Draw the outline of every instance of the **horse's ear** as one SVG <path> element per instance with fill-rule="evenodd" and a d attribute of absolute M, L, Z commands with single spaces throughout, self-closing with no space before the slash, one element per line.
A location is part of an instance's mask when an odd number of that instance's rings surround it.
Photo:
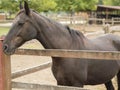
<path fill-rule="evenodd" d="M 25 0 L 24 2 L 24 7 L 26 15 L 29 15 L 30 14 L 30 10 L 27 2 Z"/>
<path fill-rule="evenodd" d="M 20 5 L 19 6 L 20 10 L 23 9 L 22 2 L 20 0 Z"/>

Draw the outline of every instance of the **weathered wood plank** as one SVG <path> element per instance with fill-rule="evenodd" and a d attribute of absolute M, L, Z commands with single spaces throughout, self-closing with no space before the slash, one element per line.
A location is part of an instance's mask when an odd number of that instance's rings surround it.
<path fill-rule="evenodd" d="M 16 49 L 16 54 L 23 55 L 35 55 L 40 56 L 38 55 L 43 56 L 47 56 L 58 57 L 62 57 L 75 58 L 79 58 L 90 59 L 105 60 L 120 60 L 120 52 L 114 51 L 94 51 L 80 50 L 69 50 L 55 49 L 54 50 L 52 49 L 43 50 L 33 49 L 35 50 L 31 49 L 18 49 L 17 51 Z"/>
<path fill-rule="evenodd" d="M 2 51 L 2 42 L 0 39 L 0 90 L 11 90 L 11 66 L 10 57 L 5 55 Z"/>
<path fill-rule="evenodd" d="M 45 85 L 36 84 L 24 83 L 16 82 L 12 82 L 12 87 L 14 88 L 18 88 L 32 90 L 89 90 L 87 89 L 86 89 L 75 87 L 61 86 Z"/>
<path fill-rule="evenodd" d="M 50 67 L 52 63 L 50 62 L 49 62 L 36 66 L 26 69 L 18 71 L 12 73 L 12 79 L 14 79 L 22 76 L 36 72 L 44 69 Z"/>

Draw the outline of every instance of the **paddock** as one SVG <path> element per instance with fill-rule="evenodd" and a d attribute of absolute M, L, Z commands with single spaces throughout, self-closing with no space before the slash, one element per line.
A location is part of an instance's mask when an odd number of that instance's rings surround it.
<path fill-rule="evenodd" d="M 12 75 L 13 76 L 11 76 L 12 78 L 12 87 L 15 87 L 11 90 L 17 90 L 19 89 L 14 89 L 17 88 L 21 88 L 20 90 L 22 90 L 31 89 L 28 87 L 32 87 L 34 88 L 33 89 L 37 90 L 34 87 L 40 88 L 40 87 L 45 86 L 42 89 L 46 86 L 47 87 L 49 87 L 49 90 L 50 90 L 51 87 L 52 86 L 52 89 L 51 90 L 54 90 L 53 88 L 56 88 L 56 81 L 53 76 L 50 69 L 51 64 L 50 61 L 51 63 L 51 58 L 47 57 L 41 56 L 36 56 L 36 53 L 39 53 L 39 50 L 38 49 L 41 49 L 42 46 L 41 46 L 38 42 L 36 46 L 36 44 L 34 45 L 29 46 L 29 47 L 34 49 L 36 50 L 35 52 L 31 51 L 32 50 L 26 49 L 31 53 L 25 53 L 26 50 L 25 49 L 21 49 L 17 51 L 15 55 L 11 56 L 11 62 L 12 65 L 5 65 L 10 67 L 5 67 L 7 68 L 12 67 L 11 70 Z M 101 30 L 96 32 L 95 31 L 95 30 L 91 33 L 86 33 L 85 35 L 88 37 L 92 37 L 104 34 L 104 33 L 105 32 L 100 29 L 97 30 Z M 103 85 L 97 85 L 99 86 L 94 86 L 94 89 L 93 86 L 88 86 L 83 89 L 82 90 L 86 89 L 95 90 L 105 90 Z M 27 42 L 27 44 L 32 43 L 36 43 L 36 41 L 32 40 L 34 41 Z M 45 53 L 46 50 L 45 49 L 44 51 L 42 47 L 42 51 L 43 52 Z M 36 77 L 38 76 L 38 73 L 37 72 L 41 73 L 39 75 L 41 77 Z M 74 89 L 77 90 L 81 90 L 81 89 L 76 88 L 78 89 Z M 118 57 L 119 56 L 115 56 L 113 57 L 117 57 L 116 59 L 118 58 Z M 37 51 L 36 48 L 33 47 L 33 46 L 37 47 Z M 40 61 L 36 59 L 41 59 L 41 61 Z M 9 60 L 5 61 L 8 63 Z M 94 26 L 92 27 L 95 29 L 96 29 Z M 57 53 L 53 54 L 51 55 L 57 55 L 55 54 Z M 21 64 L 25 66 L 22 67 Z M 26 66 L 26 63 L 28 67 L 24 67 Z M 59 90 L 64 90 L 63 88 Z M 32 81 L 31 77 L 32 78 L 34 79 Z M 40 78 L 40 80 L 36 79 L 39 78 Z M 64 89 L 67 90 L 71 90 L 69 89 Z M 2 50 L 0 47 L 0 51 Z M 9 59 L 10 57 L 6 57 Z M 115 85 L 116 87 L 116 84 L 114 81 Z M 38 47 L 39 45 L 41 47 Z M 62 54 L 64 52 L 63 50 Z M 44 55 L 46 56 L 48 54 Z M 32 61 L 35 60 L 35 62 Z M 35 77 L 36 80 L 34 80 Z M 58 89 L 54 89 L 56 90 L 58 90 Z M 30 69 L 33 68 L 35 69 Z M 71 55 L 70 57 L 72 57 Z M 101 55 L 100 57 L 102 57 Z M 29 72 L 29 76 L 28 74 Z M 10 76 L 11 74 L 9 74 Z M 9 82 L 11 82 L 10 80 Z M 65 88 L 67 88 L 66 86 Z M 47 90 L 46 88 L 45 90 Z M 42 63 L 39 63 L 40 62 Z M 15 69 L 16 68 L 18 69 Z M 24 89 L 25 88 L 27 89 Z"/>

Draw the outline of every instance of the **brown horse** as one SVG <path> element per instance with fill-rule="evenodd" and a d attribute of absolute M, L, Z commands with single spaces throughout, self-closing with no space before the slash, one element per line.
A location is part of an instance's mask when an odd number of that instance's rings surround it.
<path fill-rule="evenodd" d="M 34 11 L 30 9 L 29 8 L 27 2 L 24 3 L 24 8 L 20 10 L 20 11 L 16 16 L 10 31 L 9 32 L 4 41 L 3 47 L 3 51 L 7 54 L 9 55 L 14 54 L 15 49 L 17 48 L 26 42 L 32 39 L 36 39 L 47 49 L 64 49 L 81 50 L 85 50 L 112 51 L 119 51 L 120 49 L 120 37 L 110 34 L 96 38 L 91 40 L 87 38 L 80 32 L 73 30 L 66 26 L 61 25 L 61 24 L 40 15 Z M 108 61 L 102 60 L 91 60 L 71 58 L 63 58 L 57 57 L 59 58 L 52 57 L 52 70 L 53 74 L 57 81 L 57 84 L 60 85 L 72 86 L 83 87 L 83 85 L 90 85 L 105 84 L 107 90 L 114 90 L 111 80 L 116 74 L 118 78 L 118 90 L 120 90 L 120 63 L 119 61 L 112 60 Z"/>

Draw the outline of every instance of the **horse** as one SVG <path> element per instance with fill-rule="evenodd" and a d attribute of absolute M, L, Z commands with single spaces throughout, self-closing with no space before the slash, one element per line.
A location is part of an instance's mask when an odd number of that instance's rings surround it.
<path fill-rule="evenodd" d="M 21 10 L 19 11 L 14 19 L 13 23 L 10 30 L 5 38 L 3 42 L 3 50 L 5 54 L 10 55 L 14 54 L 15 50 L 22 45 L 27 41 L 34 39 L 36 39 L 42 44 L 45 49 L 60 49 L 81 50 L 87 50 L 108 51 L 120 51 L 120 37 L 116 35 L 108 34 L 92 39 L 87 38 L 82 32 L 74 30 L 67 26 L 59 23 L 46 17 L 39 14 L 34 10 L 30 9 L 28 3 L 24 1 L 24 7 L 19 9 Z M 103 84 L 106 86 L 106 90 L 114 90 L 114 87 L 111 80 L 114 76 L 117 76 L 118 88 L 118 90 L 120 90 L 120 62 L 117 60 L 108 60 L 110 61 L 102 60 L 85 59 L 77 58 L 73 58 L 51 57 L 52 59 L 52 71 L 58 85 L 81 87 L 85 85 L 94 85 Z"/>

